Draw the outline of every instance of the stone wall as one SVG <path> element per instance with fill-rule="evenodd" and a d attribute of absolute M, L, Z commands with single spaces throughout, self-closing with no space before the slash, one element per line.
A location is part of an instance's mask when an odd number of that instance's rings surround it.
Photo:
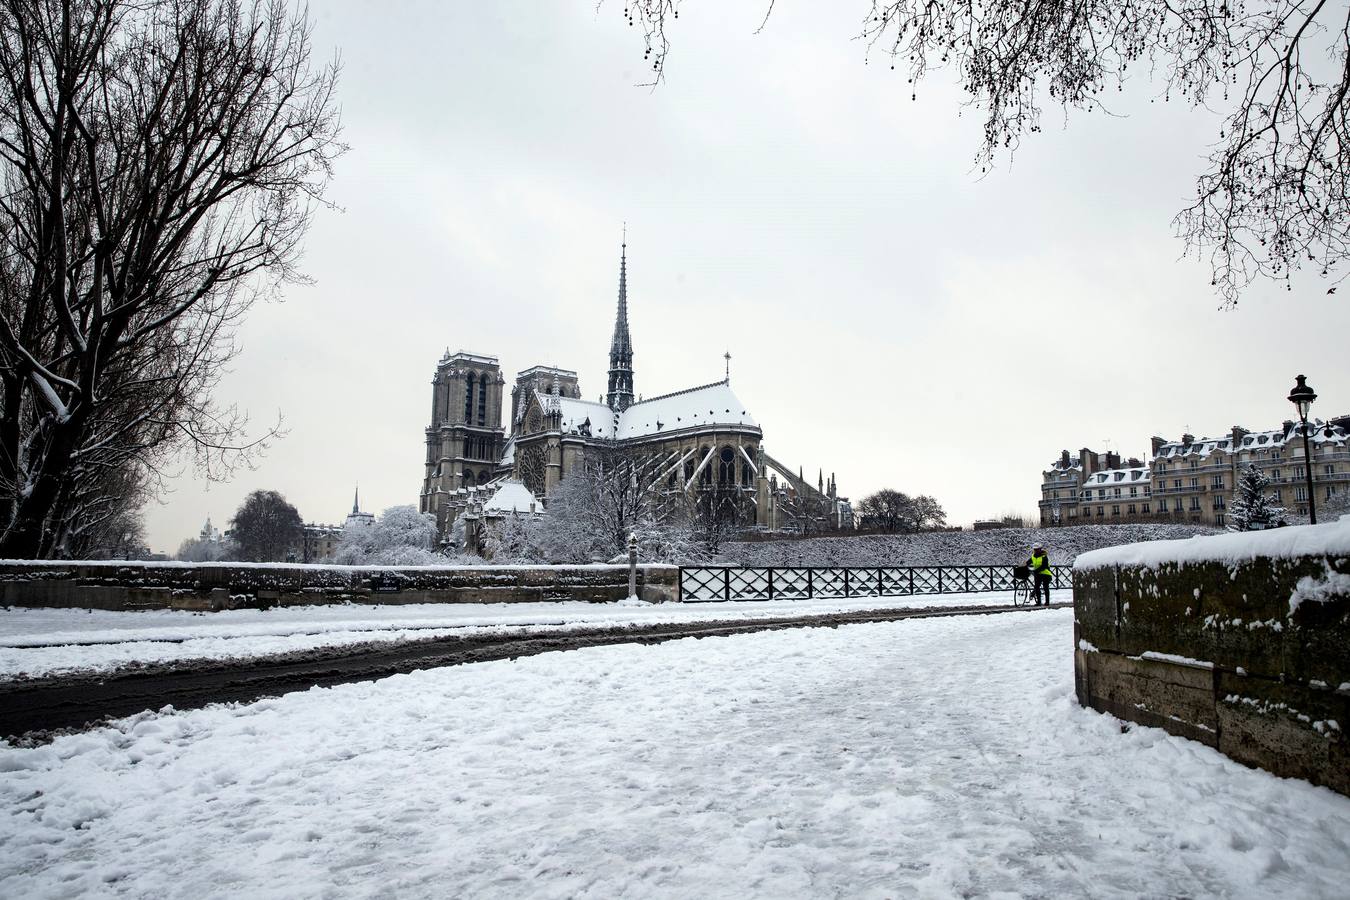
<path fill-rule="evenodd" d="M 1092 565 L 1090 556 L 1080 560 L 1074 574 L 1076 687 L 1079 703 L 1130 721 L 1161 728 L 1214 747 L 1237 761 L 1289 777 L 1299 777 L 1350 795 L 1350 748 L 1345 733 L 1350 723 L 1350 554 L 1315 553 L 1208 560 L 1188 560 Z"/>
<path fill-rule="evenodd" d="M 515 567 L 375 568 L 266 564 L 57 563 L 0 561 L 0 606 L 65 607 L 116 610 L 177 609 L 200 611 L 349 602 L 375 604 L 503 602 L 617 601 L 628 595 L 628 567 L 616 565 Z M 649 602 L 678 601 L 678 567 L 659 565 L 638 566 L 638 596 Z"/>

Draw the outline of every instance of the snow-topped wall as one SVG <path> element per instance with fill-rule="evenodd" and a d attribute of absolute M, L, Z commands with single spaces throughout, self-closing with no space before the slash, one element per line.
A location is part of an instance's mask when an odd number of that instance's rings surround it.
<path fill-rule="evenodd" d="M 1127 720 L 1153 726 L 1209 744 L 1237 760 L 1287 776 L 1304 778 L 1350 795 L 1350 564 L 1350 517 L 1331 524 L 1130 545 L 1085 553 L 1074 564 L 1076 682 L 1080 703 Z"/>
<path fill-rule="evenodd" d="M 341 603 L 451 603 L 581 601 L 593 602 L 618 601 L 629 595 L 627 565 L 391 567 L 226 563 L 55 562 L 0 560 L 0 605 L 118 610 L 177 609 L 200 611 Z M 678 600 L 678 567 L 640 564 L 637 571 L 639 597 L 652 603 Z"/>

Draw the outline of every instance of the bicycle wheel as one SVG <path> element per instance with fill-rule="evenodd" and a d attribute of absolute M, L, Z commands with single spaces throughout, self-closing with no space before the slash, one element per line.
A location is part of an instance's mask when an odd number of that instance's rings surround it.
<path fill-rule="evenodd" d="M 1029 605 L 1032 597 L 1030 585 L 1025 582 L 1019 582 L 1014 585 L 1013 592 L 1013 606 L 1019 606 Z"/>

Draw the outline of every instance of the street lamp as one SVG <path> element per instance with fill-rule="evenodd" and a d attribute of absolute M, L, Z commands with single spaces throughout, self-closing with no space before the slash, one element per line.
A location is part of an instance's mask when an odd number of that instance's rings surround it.
<path fill-rule="evenodd" d="M 1317 524 L 1312 475 L 1313 462 L 1310 453 L 1307 421 L 1309 409 L 1317 396 L 1314 390 L 1306 384 L 1306 376 L 1299 374 L 1296 378 L 1296 385 L 1291 391 L 1288 398 L 1296 407 L 1301 421 L 1305 454 L 1305 473 L 1308 496 L 1310 523 Z"/>

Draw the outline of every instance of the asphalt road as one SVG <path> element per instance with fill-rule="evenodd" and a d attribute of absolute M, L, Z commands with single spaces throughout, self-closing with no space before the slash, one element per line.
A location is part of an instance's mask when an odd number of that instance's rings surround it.
<path fill-rule="evenodd" d="M 0 736 L 34 742 L 143 711 L 171 706 L 179 710 L 199 708 L 212 703 L 246 702 L 314 687 L 373 680 L 416 670 L 614 644 L 650 644 L 679 639 L 727 636 L 788 628 L 817 627 L 945 616 L 1020 613 L 1033 614 L 1041 608 L 1013 607 L 1006 605 L 931 609 L 879 610 L 781 618 L 601 628 L 566 632 L 451 636 L 391 643 L 375 642 L 248 659 L 146 666 L 95 675 L 42 678 L 0 683 Z M 1053 604 L 1054 609 L 1072 604 Z"/>

